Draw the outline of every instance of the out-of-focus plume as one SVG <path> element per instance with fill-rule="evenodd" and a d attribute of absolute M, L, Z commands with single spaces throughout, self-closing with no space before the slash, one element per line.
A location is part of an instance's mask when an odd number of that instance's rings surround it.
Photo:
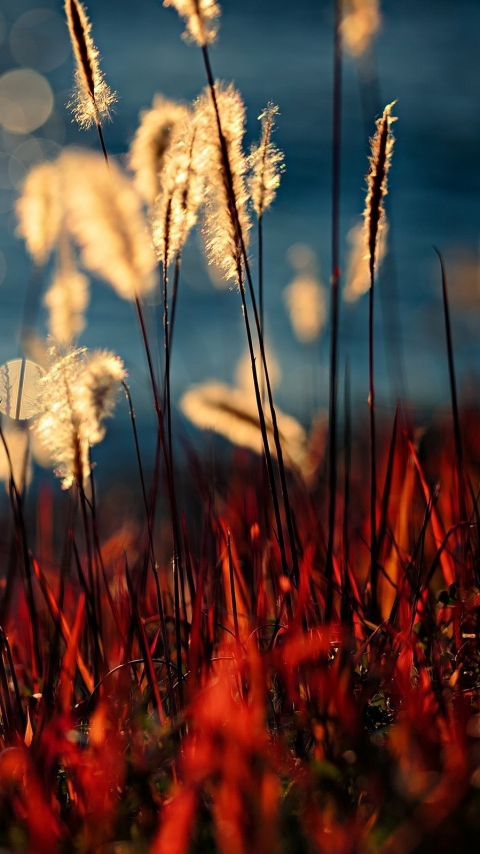
<path fill-rule="evenodd" d="M 79 124 L 83 128 L 87 128 L 95 124 L 99 125 L 102 118 L 110 118 L 110 110 L 116 99 L 115 93 L 111 91 L 105 81 L 99 65 L 99 54 L 93 42 L 91 35 L 91 26 L 82 3 L 78 0 L 65 0 L 65 9 L 70 36 L 76 63 L 75 81 L 76 85 L 73 99 L 70 105 Z"/>
<path fill-rule="evenodd" d="M 174 130 L 178 123 L 182 123 L 187 119 L 189 112 L 186 106 L 166 99 L 159 95 L 155 95 L 152 108 L 141 113 L 141 121 L 131 144 L 128 161 L 129 166 L 134 173 L 134 181 L 137 190 L 148 205 L 152 207 L 161 189 L 160 176 L 164 165 L 166 152 L 168 151 Z"/>
<path fill-rule="evenodd" d="M 295 334 L 302 343 L 307 343 L 313 341 L 320 335 L 324 328 L 327 316 L 326 295 L 323 287 L 317 277 L 307 273 L 297 275 L 284 292 L 284 298 L 289 314 L 291 323 Z"/>
<path fill-rule="evenodd" d="M 369 290 L 370 284 L 369 256 L 365 254 L 365 240 L 364 225 L 360 223 L 348 231 L 347 239 L 350 245 L 350 249 L 347 267 L 346 283 L 343 293 L 343 297 L 346 302 L 353 303 Z M 387 252 L 388 222 L 385 218 L 377 238 L 376 255 L 376 267 L 379 268 Z"/>
<path fill-rule="evenodd" d="M 155 285 L 154 271 L 156 266 L 155 255 L 148 235 L 147 226 L 142 210 L 141 200 L 132 183 L 112 161 L 108 171 L 102 157 L 89 152 L 71 150 L 64 153 L 59 160 L 64 182 L 67 211 L 67 227 L 80 247 L 82 262 L 85 268 L 109 282 L 122 298 L 132 300 L 150 291 Z"/>
<path fill-rule="evenodd" d="M 2 423 L 2 431 L 8 451 L 8 456 L 3 443 L 0 440 L 0 480 L 4 481 L 7 488 L 12 474 L 16 488 L 21 492 L 32 480 L 32 470 L 31 457 L 29 451 L 29 430 L 21 427 L 9 418 Z"/>
<path fill-rule="evenodd" d="M 302 244 L 294 244 L 288 250 L 288 259 L 298 273 L 284 291 L 283 297 L 295 335 L 303 343 L 307 343 L 316 339 L 323 331 L 327 317 L 327 300 L 325 291 L 318 274 L 318 267 L 316 255 L 309 246 Z"/>
<path fill-rule="evenodd" d="M 235 377 L 238 387 L 242 390 L 254 396 L 255 395 L 250 355 L 247 349 L 238 362 L 235 373 Z M 281 368 L 271 348 L 265 345 L 265 353 L 268 366 L 270 383 L 272 389 L 278 387 L 281 381 L 282 375 Z M 256 356 L 258 365 L 260 359 L 260 354 L 257 350 Z"/>
<path fill-rule="evenodd" d="M 49 451 L 64 488 L 69 488 L 75 480 L 82 487 L 90 474 L 89 448 L 103 439 L 106 431 L 102 420 L 112 414 L 118 385 L 125 377 L 124 365 L 119 358 L 105 351 L 97 351 L 89 355 L 85 349 L 78 349 L 61 356 L 54 346 L 51 351 L 52 366 L 43 378 L 40 398 L 42 414 L 34 424 L 34 430 L 42 443 Z"/>
<path fill-rule="evenodd" d="M 208 88 L 197 101 L 195 108 L 195 120 L 199 137 L 199 149 L 202 153 L 206 178 L 206 213 L 204 231 L 207 254 L 210 261 L 221 269 L 226 279 L 238 282 L 241 269 L 242 251 L 239 228 L 246 248 L 248 244 L 248 235 L 251 224 L 248 213 L 249 196 L 246 185 L 247 162 L 242 150 L 245 118 L 245 109 L 240 93 L 231 85 L 223 87 L 217 83 L 215 87 L 221 126 L 229 161 L 234 199 L 232 199 L 223 160 L 212 96 Z"/>
<path fill-rule="evenodd" d="M 198 209 L 202 201 L 205 184 L 202 166 L 202 157 L 198 147 L 198 137 L 197 128 L 192 116 L 187 112 L 184 121 L 178 124 L 172 138 L 171 144 L 165 155 L 165 162 L 161 177 L 162 189 L 155 206 L 153 221 L 153 237 L 159 260 L 168 265 L 183 246 L 190 231 L 197 221 Z"/>
<path fill-rule="evenodd" d="M 44 303 L 49 311 L 47 324 L 49 333 L 59 344 L 69 345 L 78 337 L 85 327 L 84 313 L 89 301 L 89 294 L 88 279 L 76 269 L 67 237 L 62 236 L 59 254 L 59 264 L 53 280 L 44 297 Z"/>
<path fill-rule="evenodd" d="M 34 167 L 28 174 L 24 182 L 21 195 L 16 204 L 16 213 L 18 220 L 18 232 L 25 240 L 27 249 L 38 265 L 45 264 L 59 235 L 62 213 L 60 198 L 59 175 L 56 163 L 46 162 Z"/>
<path fill-rule="evenodd" d="M 364 231 L 367 247 L 367 255 L 371 272 L 375 268 L 376 260 L 377 243 L 385 222 L 385 211 L 383 203 L 384 198 L 387 193 L 387 178 L 393 151 L 394 139 L 391 129 L 392 124 L 397 118 L 391 115 L 391 111 L 396 101 L 386 105 L 382 117 L 376 121 L 376 132 L 371 142 L 370 168 L 367 177 L 367 194 L 364 215 Z"/>
<path fill-rule="evenodd" d="M 374 37 L 381 25 L 380 4 L 379 0 L 346 0 L 345 7 L 345 15 L 341 24 L 341 31 L 345 47 L 352 56 L 358 57 L 367 51 Z"/>
<path fill-rule="evenodd" d="M 184 35 L 202 47 L 213 42 L 215 40 L 218 30 L 218 21 L 220 14 L 220 7 L 216 0 L 164 0 L 164 7 L 173 6 L 177 11 L 186 21 L 187 29 Z"/>
<path fill-rule="evenodd" d="M 248 181 L 254 208 L 259 218 L 263 215 L 264 211 L 272 204 L 281 181 L 281 174 L 284 169 L 284 155 L 272 141 L 272 135 L 275 125 L 275 118 L 279 111 L 278 107 L 270 102 L 259 117 L 262 129 L 260 142 L 252 147 L 249 162 L 251 173 Z"/>
<path fill-rule="evenodd" d="M 187 418 L 198 428 L 211 430 L 223 436 L 237 446 L 248 448 L 258 454 L 262 454 L 264 450 L 255 398 L 249 391 L 232 387 L 217 381 L 209 381 L 188 390 L 181 399 L 180 406 Z M 283 413 L 277 407 L 276 414 L 285 462 L 301 468 L 305 456 L 306 436 L 304 429 L 294 418 Z M 275 455 L 275 446 L 271 421 L 267 419 L 267 431 L 271 453 Z"/>

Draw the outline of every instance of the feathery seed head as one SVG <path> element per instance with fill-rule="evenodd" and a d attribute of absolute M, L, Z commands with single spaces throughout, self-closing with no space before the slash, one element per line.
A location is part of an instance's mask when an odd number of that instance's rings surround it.
<path fill-rule="evenodd" d="M 164 7 L 172 6 L 177 10 L 178 14 L 184 18 L 186 22 L 187 28 L 184 36 L 202 47 L 213 42 L 218 32 L 218 21 L 220 14 L 220 7 L 216 0 L 164 0 Z"/>
<path fill-rule="evenodd" d="M 391 112 L 396 100 L 385 107 L 382 117 L 376 121 L 376 132 L 371 141 L 371 156 L 369 157 L 370 167 L 367 177 L 367 194 L 364 215 L 364 233 L 367 246 L 367 257 L 369 261 L 371 276 L 375 268 L 378 237 L 385 223 L 385 211 L 383 203 L 384 198 L 387 193 L 387 178 L 393 152 L 394 138 L 390 127 L 396 119 Z"/>
<path fill-rule="evenodd" d="M 171 145 L 165 156 L 165 162 L 161 177 L 162 190 L 156 202 L 153 220 L 153 238 L 159 260 L 168 266 L 182 248 L 197 219 L 198 209 L 203 200 L 205 182 L 198 153 L 198 137 L 196 125 L 192 120 L 192 115 L 188 113 L 185 121 L 178 125 L 174 133 Z"/>
<path fill-rule="evenodd" d="M 365 253 L 365 240 L 364 225 L 360 223 L 349 230 L 347 237 L 350 247 L 347 267 L 346 282 L 343 292 L 343 298 L 346 302 L 353 303 L 369 290 L 371 283 L 369 265 L 369 255 Z M 383 224 L 378 234 L 376 248 L 376 268 L 379 268 L 387 252 L 388 222 L 384 216 Z"/>
<path fill-rule="evenodd" d="M 60 237 L 60 245 L 58 255 L 58 267 L 50 287 L 44 297 L 44 303 L 49 310 L 48 325 L 49 332 L 53 339 L 64 346 L 72 343 L 83 330 L 85 326 L 84 313 L 89 301 L 88 279 L 77 270 L 67 235 L 63 233 Z"/>
<path fill-rule="evenodd" d="M 80 247 L 82 262 L 85 268 L 109 282 L 122 298 L 132 300 L 150 291 L 154 286 L 155 255 L 148 235 L 147 226 L 142 210 L 141 200 L 132 183 L 113 161 L 106 170 L 103 158 L 99 155 L 84 151 L 70 150 L 61 154 L 60 163 L 64 177 L 67 214 L 67 227 Z"/>
<path fill-rule="evenodd" d="M 180 407 L 187 418 L 200 429 L 209 429 L 225 437 L 235 445 L 247 448 L 260 455 L 264 452 L 255 397 L 248 391 L 232 387 L 217 381 L 208 381 L 188 390 L 180 401 Z M 292 417 L 283 413 L 277 408 L 276 413 L 279 432 L 286 464 L 302 467 L 306 448 L 306 435 L 302 426 Z M 271 421 L 267 418 L 267 431 L 271 453 L 276 454 Z"/>
<path fill-rule="evenodd" d="M 347 0 L 346 7 L 347 11 L 341 25 L 341 31 L 345 46 L 350 54 L 355 57 L 362 55 L 369 47 L 373 38 L 380 27 L 381 21 L 379 0 Z"/>
<path fill-rule="evenodd" d="M 140 123 L 131 145 L 129 156 L 129 167 L 134 173 L 134 182 L 138 192 L 149 206 L 153 205 L 160 191 L 160 177 L 175 127 L 186 120 L 189 113 L 187 106 L 165 99 L 160 95 L 156 95 L 153 102 L 152 108 L 142 113 Z"/>
<path fill-rule="evenodd" d="M 327 303 L 325 290 L 316 276 L 306 272 L 298 274 L 284 292 L 284 300 L 289 312 L 291 323 L 296 336 L 301 342 L 306 343 L 313 341 L 320 335 L 325 325 L 327 316 Z"/>
<path fill-rule="evenodd" d="M 62 478 L 62 487 L 69 488 L 75 480 L 82 486 L 90 474 L 89 448 L 103 439 L 105 430 L 102 420 L 112 414 L 116 390 L 125 373 L 122 361 L 111 353 L 99 351 L 88 355 L 85 348 L 70 351 L 62 356 L 54 345 L 50 350 L 52 366 L 42 380 L 41 402 L 43 412 L 34 425 L 35 432 L 50 454 L 57 467 L 56 473 Z"/>
<path fill-rule="evenodd" d="M 99 124 L 102 118 L 110 118 L 110 109 L 116 101 L 116 96 L 109 88 L 100 69 L 98 52 L 91 37 L 91 26 L 84 8 L 80 0 L 65 0 L 65 9 L 70 37 L 74 53 L 76 64 L 75 80 L 76 86 L 72 102 L 68 106 L 72 108 L 75 117 L 82 128 L 88 128 L 95 124 Z"/>
<path fill-rule="evenodd" d="M 258 217 L 262 216 L 265 210 L 272 204 L 281 181 L 281 174 L 284 170 L 284 155 L 271 140 L 275 124 L 275 117 L 279 112 L 278 107 L 270 102 L 259 117 L 262 129 L 260 142 L 252 147 L 249 162 L 251 173 L 249 180 L 249 186 L 255 211 Z"/>
<path fill-rule="evenodd" d="M 22 193 L 16 204 L 16 213 L 18 221 L 18 232 L 25 240 L 27 249 L 38 265 L 45 264 L 59 234 L 62 215 L 62 209 L 60 201 L 60 192 L 59 175 L 56 163 L 46 162 L 33 167 L 27 176 L 23 184 Z"/>
<path fill-rule="evenodd" d="M 198 129 L 199 155 L 201 162 L 198 170 L 204 172 L 206 179 L 206 204 L 204 232 L 208 260 L 222 271 L 226 279 L 238 282 L 241 270 L 242 258 L 241 236 L 246 249 L 248 245 L 248 236 L 251 225 L 248 213 L 249 195 L 246 184 L 247 162 L 242 149 L 245 120 L 245 108 L 240 94 L 231 84 L 226 87 L 216 83 L 215 88 L 219 117 L 227 155 L 231 180 L 231 185 L 224 163 L 215 110 L 209 88 L 197 100 L 195 108 L 195 121 Z"/>

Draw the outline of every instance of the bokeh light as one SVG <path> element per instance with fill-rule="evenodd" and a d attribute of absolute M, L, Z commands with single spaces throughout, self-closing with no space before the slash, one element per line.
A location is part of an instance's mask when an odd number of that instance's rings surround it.
<path fill-rule="evenodd" d="M 28 133 L 38 128 L 46 122 L 52 112 L 54 101 L 52 90 L 47 80 L 34 70 L 25 68 L 6 72 L 0 79 L 0 124 L 8 131 L 19 134 Z"/>
<path fill-rule="evenodd" d="M 15 23 L 11 32 L 9 42 L 12 55 L 21 66 L 28 66 L 42 72 L 50 72 L 62 64 L 67 58 L 69 54 L 69 41 L 66 27 L 64 22 L 59 15 L 48 9 L 41 8 L 25 12 Z"/>

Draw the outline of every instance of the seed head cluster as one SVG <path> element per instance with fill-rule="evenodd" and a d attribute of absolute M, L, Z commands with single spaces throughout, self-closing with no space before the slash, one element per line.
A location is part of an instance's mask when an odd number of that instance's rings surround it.
<path fill-rule="evenodd" d="M 218 21 L 220 14 L 220 8 L 216 0 L 164 0 L 164 7 L 173 6 L 181 16 L 185 19 L 187 28 L 184 36 L 202 47 L 211 43 L 215 40 L 218 30 Z"/>

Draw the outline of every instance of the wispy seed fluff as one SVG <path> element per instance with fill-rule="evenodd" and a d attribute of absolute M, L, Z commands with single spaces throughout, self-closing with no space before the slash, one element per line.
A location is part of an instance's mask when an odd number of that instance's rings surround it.
<path fill-rule="evenodd" d="M 238 227 L 239 226 L 245 247 L 248 247 L 248 236 L 251 225 L 248 213 L 249 195 L 246 184 L 247 162 L 242 149 L 245 119 L 245 108 L 240 94 L 231 84 L 226 88 L 216 83 L 215 88 L 222 131 L 226 146 L 233 187 L 233 200 L 224 166 L 217 124 L 211 93 L 208 89 L 199 97 L 195 107 L 195 120 L 198 130 L 198 141 L 203 161 L 202 169 L 206 177 L 206 202 L 204 230 L 206 250 L 209 261 L 221 270 L 226 279 L 238 282 L 242 260 L 242 249 Z"/>
<path fill-rule="evenodd" d="M 107 169 L 101 156 L 90 152 L 70 150 L 61 155 L 59 163 L 64 181 L 67 210 L 67 228 L 80 247 L 82 264 L 86 269 L 110 283 L 122 298 L 132 300 L 150 291 L 155 285 L 154 273 L 156 260 L 149 236 L 140 198 L 132 183 L 114 163 Z"/>
<path fill-rule="evenodd" d="M 203 198 L 205 183 L 202 168 L 202 157 L 199 151 L 197 127 L 191 114 L 187 113 L 185 120 L 176 127 L 170 147 L 166 153 L 164 167 L 161 177 L 162 189 L 155 206 L 153 221 L 153 237 L 159 260 L 168 266 L 182 248 L 190 231 L 196 223 L 198 210 Z"/>
<path fill-rule="evenodd" d="M 172 6 L 185 19 L 187 27 L 185 37 L 192 40 L 202 47 L 213 42 L 215 40 L 218 30 L 218 21 L 220 14 L 220 5 L 214 0 L 164 0 L 164 7 Z"/>
<path fill-rule="evenodd" d="M 18 221 L 18 234 L 26 241 L 26 248 L 38 265 L 45 264 L 58 238 L 62 216 L 62 209 L 60 201 L 60 191 L 58 170 L 55 163 L 46 162 L 36 166 L 29 172 L 23 184 L 21 195 L 16 204 L 16 213 Z"/>
<path fill-rule="evenodd" d="M 169 148 L 174 130 L 179 123 L 183 123 L 189 114 L 188 108 L 184 105 L 165 99 L 160 95 L 156 95 L 153 102 L 152 108 L 141 113 L 141 121 L 131 144 L 128 162 L 130 168 L 134 174 L 134 182 L 137 190 L 147 204 L 152 207 L 160 191 L 161 186 L 160 177 L 165 161 L 165 155 Z"/>
<path fill-rule="evenodd" d="M 352 56 L 357 57 L 363 54 L 369 47 L 373 38 L 380 27 L 381 21 L 379 0 L 346 0 L 346 13 L 341 25 L 341 31 L 345 46 Z"/>
<path fill-rule="evenodd" d="M 49 311 L 47 323 L 48 331 L 54 340 L 63 345 L 71 345 L 85 328 L 84 313 L 89 303 L 89 286 L 88 279 L 76 268 L 67 238 L 63 236 L 60 249 L 58 266 L 52 282 L 44 297 L 44 303 Z"/>
<path fill-rule="evenodd" d="M 281 181 L 281 174 L 284 169 L 284 155 L 271 140 L 275 124 L 275 117 L 279 112 L 278 106 L 269 103 L 259 117 L 262 129 L 260 142 L 252 147 L 249 162 L 251 173 L 249 180 L 249 186 L 255 211 L 260 219 L 268 207 L 272 204 Z"/>
<path fill-rule="evenodd" d="M 369 264 L 369 256 L 365 254 L 365 242 L 364 225 L 359 223 L 349 230 L 347 237 L 350 247 L 347 266 L 346 282 L 342 297 L 346 302 L 353 303 L 369 290 L 371 283 Z M 387 251 L 388 222 L 385 217 L 377 239 L 375 264 L 378 270 L 383 261 Z"/>
<path fill-rule="evenodd" d="M 103 439 L 106 431 L 102 420 L 113 413 L 118 385 L 125 377 L 125 370 L 121 359 L 106 351 L 96 351 L 89 355 L 85 349 L 74 350 L 61 356 L 56 349 L 51 348 L 52 366 L 43 379 L 40 399 L 43 412 L 33 427 L 38 437 L 49 452 L 56 467 L 56 473 L 62 480 L 62 488 L 69 488 L 75 481 L 82 487 L 90 475 L 89 448 Z"/>
<path fill-rule="evenodd" d="M 100 69 L 98 52 L 91 37 L 91 26 L 82 3 L 78 0 L 65 0 L 65 9 L 70 37 L 76 62 L 75 83 L 75 89 L 72 102 L 68 105 L 72 108 L 75 117 L 81 127 L 88 128 L 95 124 L 99 124 L 102 118 L 109 118 L 111 108 L 116 101 L 116 96 L 109 88 Z"/>
<path fill-rule="evenodd" d="M 390 127 L 397 118 L 391 115 L 391 111 L 396 101 L 386 105 L 382 117 L 376 121 L 376 132 L 371 141 L 371 156 L 369 157 L 370 167 L 367 177 L 367 194 L 364 215 L 364 233 L 367 246 L 367 255 L 371 276 L 375 268 L 377 243 L 379 235 L 385 223 L 385 211 L 383 203 L 384 198 L 387 193 L 387 178 L 393 152 L 394 138 Z"/>

